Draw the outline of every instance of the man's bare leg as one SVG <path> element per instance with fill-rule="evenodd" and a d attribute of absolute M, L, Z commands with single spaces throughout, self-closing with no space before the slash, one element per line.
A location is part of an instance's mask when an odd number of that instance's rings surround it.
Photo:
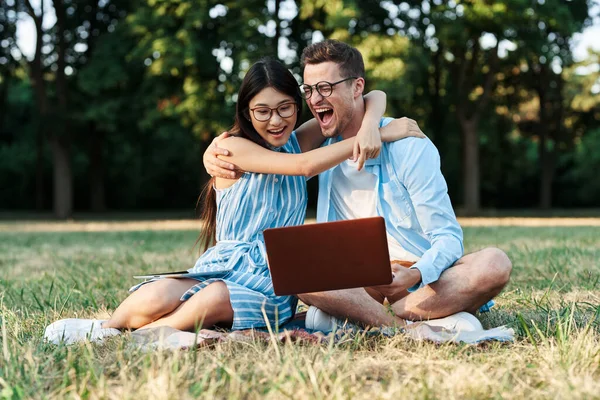
<path fill-rule="evenodd" d="M 439 280 L 403 297 L 392 304 L 392 308 L 397 316 L 404 319 L 415 320 L 441 318 L 462 311 L 474 313 L 483 305 L 500 293 L 508 282 L 512 268 L 512 264 L 504 252 L 496 248 L 487 248 L 465 256 L 458 260 L 453 266 L 444 271 Z"/>
<path fill-rule="evenodd" d="M 405 321 L 392 315 L 382 304 L 377 301 L 362 288 L 352 289 L 301 294 L 297 297 L 306 304 L 314 306 L 333 316 L 354 321 L 373 326 L 384 326 L 405 325 Z"/>

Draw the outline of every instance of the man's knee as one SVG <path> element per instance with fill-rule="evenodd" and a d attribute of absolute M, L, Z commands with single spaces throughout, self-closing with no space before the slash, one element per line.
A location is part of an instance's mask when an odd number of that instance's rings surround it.
<path fill-rule="evenodd" d="M 506 283 L 508 282 L 512 269 L 512 263 L 508 257 L 505 252 L 497 248 L 485 248 L 489 268 L 494 270 L 494 272 L 498 278 L 499 281 Z"/>
<path fill-rule="evenodd" d="M 480 251 L 480 256 L 477 261 L 478 265 L 476 266 L 481 273 L 479 282 L 477 284 L 484 288 L 490 289 L 501 289 L 508 283 L 512 269 L 512 264 L 506 253 L 499 249 L 490 247 Z"/>
<path fill-rule="evenodd" d="M 303 293 L 297 295 L 298 299 L 307 305 L 314 305 L 315 302 L 318 301 L 315 293 Z"/>

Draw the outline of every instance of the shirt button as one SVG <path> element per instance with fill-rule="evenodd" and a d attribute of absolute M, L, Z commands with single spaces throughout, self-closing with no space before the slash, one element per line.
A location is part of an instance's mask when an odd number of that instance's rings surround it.
<path fill-rule="evenodd" d="M 279 181 L 278 178 L 275 178 L 274 181 L 276 183 L 280 182 Z"/>

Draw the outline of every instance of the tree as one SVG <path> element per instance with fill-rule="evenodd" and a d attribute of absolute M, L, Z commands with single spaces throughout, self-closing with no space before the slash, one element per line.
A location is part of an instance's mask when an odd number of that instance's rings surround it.
<path fill-rule="evenodd" d="M 51 148 L 53 169 L 53 211 L 58 218 L 68 218 L 73 211 L 72 152 L 73 142 L 80 131 L 74 132 L 74 121 L 70 99 L 74 88 L 73 82 L 78 69 L 90 58 L 94 40 L 101 34 L 113 28 L 122 11 L 115 6 L 116 1 L 93 1 L 53 0 L 50 4 L 42 0 L 37 10 L 30 0 L 20 0 L 11 4 L 11 9 L 15 12 L 23 12 L 33 20 L 36 28 L 36 45 L 33 57 L 26 62 L 29 76 L 35 92 L 38 130 L 37 137 L 38 170 L 37 201 L 39 208 L 43 202 L 41 177 L 43 176 L 42 165 L 43 145 L 47 141 Z M 51 8 L 56 16 L 55 24 L 48 28 L 45 19 L 49 19 Z M 21 53 L 19 60 L 26 60 L 25 56 Z M 92 186 L 99 180 L 91 178 Z"/>
<path fill-rule="evenodd" d="M 3 127 L 6 116 L 8 88 L 15 74 L 15 71 L 19 66 L 12 56 L 11 51 L 15 48 L 16 42 L 16 29 L 17 13 L 9 8 L 3 8 L 0 8 L 0 131 Z"/>
<path fill-rule="evenodd" d="M 525 11 L 530 17 L 517 27 L 516 49 L 512 56 L 520 72 L 516 90 L 524 90 L 535 95 L 535 99 L 527 99 L 527 103 L 537 109 L 535 118 L 523 117 L 519 125 L 521 132 L 534 137 L 538 144 L 538 155 L 540 174 L 538 203 L 540 208 L 549 209 L 552 205 L 553 185 L 557 163 L 560 154 L 573 147 L 574 136 L 565 126 L 568 106 L 566 102 L 564 90 L 565 85 L 564 72 L 573 62 L 570 46 L 571 39 L 575 33 L 581 31 L 588 21 L 588 9 L 586 0 L 567 2 L 555 0 L 549 0 L 541 4 L 533 4 Z"/>
<path fill-rule="evenodd" d="M 585 1 L 576 1 L 565 4 L 561 1 L 532 3 L 524 0 L 511 0 L 495 1 L 479 0 L 436 2 L 415 0 L 405 1 L 381 2 L 380 6 L 388 10 L 388 18 L 384 21 L 390 34 L 398 33 L 409 37 L 416 47 L 426 50 L 420 58 L 426 62 L 423 69 L 428 72 L 421 83 L 421 93 L 428 93 L 431 114 L 429 118 L 433 123 L 436 140 L 440 140 L 442 128 L 447 122 L 447 115 L 443 108 L 452 110 L 460 127 L 463 153 L 463 207 L 467 214 L 477 213 L 480 207 L 480 125 L 483 117 L 490 112 L 489 105 L 494 92 L 497 77 L 503 57 L 518 67 L 522 59 L 509 56 L 508 48 L 531 48 L 552 32 L 560 32 L 560 38 L 567 43 L 569 35 L 582 28 L 587 12 Z M 540 25 L 536 35 L 526 34 L 524 29 Z M 552 29 L 541 29 L 543 25 Z"/>

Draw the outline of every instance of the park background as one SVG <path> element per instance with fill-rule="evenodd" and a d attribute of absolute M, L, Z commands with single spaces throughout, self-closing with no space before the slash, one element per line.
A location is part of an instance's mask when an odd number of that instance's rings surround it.
<path fill-rule="evenodd" d="M 586 43 L 599 43 L 600 2 L 589 0 L 356 1 L 328 0 L 243 0 L 233 1 L 1 0 L 0 5 L 0 209 L 5 218 L 36 210 L 63 219 L 82 212 L 133 211 L 185 210 L 184 216 L 193 215 L 196 199 L 207 178 L 200 157 L 212 138 L 232 125 L 237 90 L 247 68 L 263 56 L 281 59 L 302 82 L 298 56 L 306 45 L 324 38 L 335 38 L 356 46 L 365 56 L 368 90 L 378 88 L 388 93 L 387 115 L 412 117 L 439 148 L 452 202 L 462 216 L 519 209 L 579 209 L 600 206 L 600 103 L 600 51 L 581 45 L 583 31 Z M 315 205 L 316 179 L 310 182 L 311 207 Z"/>
<path fill-rule="evenodd" d="M 600 193 L 600 29 L 600 1 L 518 0 L 427 1 L 255 0 L 222 1 L 144 0 L 0 0 L 0 397 L 6 399 L 122 398 L 339 399 L 419 398 L 588 399 L 600 397 Z M 491 312 L 478 315 L 485 328 L 505 325 L 515 330 L 515 342 L 474 345 L 417 342 L 399 333 L 391 338 L 365 332 L 320 344 L 251 340 L 213 343 L 196 351 L 144 351 L 128 333 L 102 343 L 54 347 L 42 340 L 45 326 L 61 318 L 108 318 L 136 283 L 135 274 L 190 268 L 202 250 L 194 246 L 200 223 L 192 218 L 199 191 L 207 179 L 200 158 L 211 138 L 232 125 L 236 90 L 251 63 L 266 55 L 283 61 L 301 79 L 298 57 L 303 46 L 326 37 L 341 39 L 359 48 L 366 58 L 367 89 L 380 88 L 388 93 L 388 115 L 413 117 L 440 150 L 444 175 L 464 233 L 465 254 L 491 246 L 505 250 L 514 265 L 510 281 Z M 313 208 L 317 179 L 308 181 Z"/>

